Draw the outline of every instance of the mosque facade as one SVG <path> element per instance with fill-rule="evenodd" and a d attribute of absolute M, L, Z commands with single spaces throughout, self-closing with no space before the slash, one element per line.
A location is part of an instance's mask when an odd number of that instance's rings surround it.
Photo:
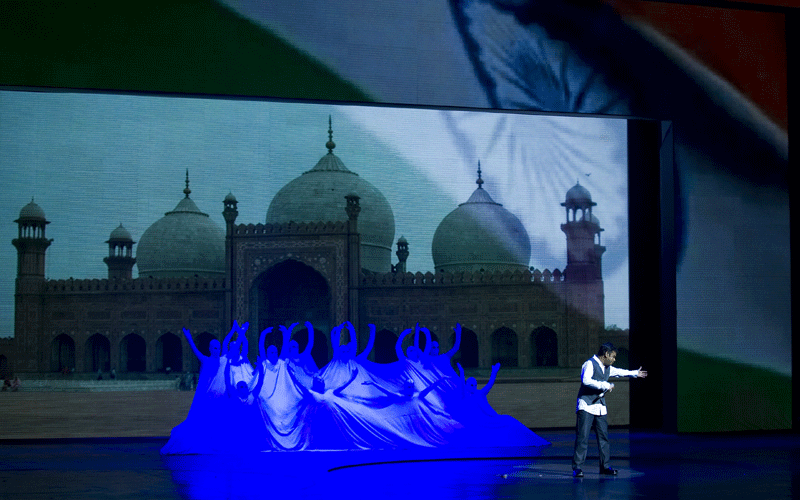
<path fill-rule="evenodd" d="M 250 322 L 248 336 L 251 359 L 255 359 L 259 332 L 273 325 L 300 323 L 295 335 L 303 350 L 307 336 L 303 323 L 310 320 L 315 329 L 312 355 L 320 367 L 330 359 L 329 330 L 348 320 L 356 326 L 360 350 L 367 344 L 370 323 L 375 326 L 375 342 L 370 358 L 379 363 L 396 360 L 395 344 L 402 331 L 418 324 L 429 329 L 443 352 L 452 347 L 456 322 L 462 325 L 461 347 L 454 359 L 466 367 L 487 368 L 499 361 L 504 368 L 548 366 L 577 367 L 595 351 L 604 322 L 601 231 L 590 192 L 578 183 L 564 197 L 565 219 L 560 228 L 568 244 L 564 271 L 529 269 L 531 250 L 529 235 L 519 219 L 495 201 L 484 188 L 479 165 L 476 191 L 442 220 L 432 241 L 433 269 L 424 273 L 407 271 L 408 242 L 403 236 L 395 241 L 393 209 L 379 190 L 347 167 L 335 153 L 330 129 L 327 152 L 314 167 L 284 186 L 271 201 L 263 224 L 238 222 L 237 199 L 230 192 L 223 200 L 224 229 L 219 227 L 190 198 L 188 171 L 183 199 L 136 240 L 122 225 L 110 232 L 107 279 L 47 280 L 44 276 L 46 252 L 53 241 L 46 237 L 47 220 L 44 211 L 33 201 L 21 209 L 17 223 L 20 233 L 11 243 L 19 250 L 15 302 L 15 338 L 1 345 L 0 360 L 6 368 L 20 372 L 79 371 L 151 372 L 197 370 L 197 361 L 180 331 L 190 328 L 201 351 L 214 339 L 222 340 L 234 320 Z M 282 343 L 275 331 L 267 336 L 266 344 Z M 133 278 L 133 266 L 137 266 L 139 278 Z"/>

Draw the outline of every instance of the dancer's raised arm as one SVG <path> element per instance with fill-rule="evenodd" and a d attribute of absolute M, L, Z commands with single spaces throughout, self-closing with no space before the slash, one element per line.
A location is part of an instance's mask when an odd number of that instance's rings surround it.
<path fill-rule="evenodd" d="M 341 338 L 341 331 L 344 327 L 344 323 L 333 328 L 330 333 L 331 345 L 332 350 L 334 358 L 341 354 L 341 348 L 340 344 Z"/>
<path fill-rule="evenodd" d="M 411 333 L 411 329 L 407 329 L 402 332 L 399 337 L 396 343 L 395 349 L 398 360 L 406 359 L 406 357 L 402 349 L 402 344 L 405 337 Z"/>
<path fill-rule="evenodd" d="M 430 330 L 424 327 L 419 327 L 419 329 L 423 331 L 425 333 L 426 339 L 426 346 L 423 352 L 423 353 L 427 355 L 429 354 L 432 347 L 432 339 Z"/>
<path fill-rule="evenodd" d="M 256 369 L 257 382 L 252 392 L 252 394 L 256 395 L 260 394 L 261 389 L 264 382 L 264 368 L 263 363 L 258 363 Z"/>
<path fill-rule="evenodd" d="M 359 360 L 366 360 L 371 351 L 373 347 L 375 338 L 376 330 L 376 326 L 373 324 L 369 324 L 370 333 L 367 345 L 363 351 L 355 357 Z"/>
<path fill-rule="evenodd" d="M 201 362 L 201 363 L 209 357 L 201 353 L 193 340 L 191 333 L 188 329 L 184 328 L 182 330 L 185 336 L 190 347 Z"/>
<path fill-rule="evenodd" d="M 455 336 L 455 341 L 453 347 L 447 352 L 443 354 L 446 358 L 450 358 L 455 355 L 455 353 L 459 350 L 460 346 L 461 338 L 461 329 L 462 331 L 461 325 L 457 323 L 456 327 L 454 328 Z"/>
<path fill-rule="evenodd" d="M 353 357 L 355 357 L 357 350 L 357 336 L 354 325 L 348 320 L 345 324 L 348 330 L 350 339 L 348 344 L 349 350 Z"/>
<path fill-rule="evenodd" d="M 225 365 L 224 375 L 226 390 L 229 397 L 233 397 L 236 393 L 234 388 L 231 382 L 230 369 L 231 364 L 229 360 Z"/>
<path fill-rule="evenodd" d="M 231 329 L 224 339 L 223 343 L 222 352 L 223 354 L 227 354 L 229 351 L 229 345 L 233 336 L 234 332 L 238 331 L 239 327 L 237 320 L 234 320 L 233 324 Z"/>
<path fill-rule="evenodd" d="M 307 338 L 307 345 L 302 354 L 305 355 L 310 355 L 314 342 L 314 328 L 311 322 L 306 321 L 305 324 L 308 333 Z"/>
<path fill-rule="evenodd" d="M 495 382 L 497 374 L 500 368 L 500 363 L 497 363 L 492 366 L 492 372 L 489 380 L 484 387 L 477 392 L 483 395 L 483 396 L 487 396 Z"/>
<path fill-rule="evenodd" d="M 285 358 L 288 352 L 288 345 L 291 340 L 291 333 L 294 328 L 299 323 L 294 323 L 288 327 L 281 325 L 279 327 L 283 335 L 282 337 L 283 339 L 279 357 L 283 359 Z"/>

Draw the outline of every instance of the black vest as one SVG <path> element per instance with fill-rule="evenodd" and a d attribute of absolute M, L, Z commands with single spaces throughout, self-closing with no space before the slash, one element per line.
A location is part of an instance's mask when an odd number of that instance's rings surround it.
<path fill-rule="evenodd" d="M 603 396 L 599 396 L 605 392 L 586 385 L 582 383 L 581 384 L 578 395 L 578 399 L 583 399 L 587 405 L 591 405 L 599 403 L 605 406 L 606 404 Z M 606 367 L 597 362 L 594 357 L 589 360 L 593 365 L 593 374 L 592 379 L 597 381 L 608 382 L 610 371 L 610 367 Z"/>

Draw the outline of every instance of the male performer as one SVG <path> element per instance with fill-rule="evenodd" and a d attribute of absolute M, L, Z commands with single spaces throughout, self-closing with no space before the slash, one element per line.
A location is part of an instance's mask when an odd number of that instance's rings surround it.
<path fill-rule="evenodd" d="M 577 412 L 576 438 L 572 463 L 573 477 L 579 478 L 584 476 L 581 468 L 586 458 L 590 429 L 594 428 L 598 443 L 600 466 L 600 474 L 607 475 L 617 475 L 617 470 L 610 467 L 610 446 L 608 438 L 607 410 L 604 398 L 605 394 L 613 390 L 614 384 L 608 382 L 609 377 L 619 377 L 626 376 L 644 378 L 648 374 L 641 367 L 637 370 L 625 370 L 612 367 L 616 357 L 616 349 L 613 344 L 609 342 L 601 345 L 598 353 L 582 365 L 581 384 L 577 401 Z"/>

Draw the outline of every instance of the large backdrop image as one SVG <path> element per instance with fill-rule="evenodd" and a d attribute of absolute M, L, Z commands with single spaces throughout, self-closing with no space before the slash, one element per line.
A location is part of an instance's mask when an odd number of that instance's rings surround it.
<path fill-rule="evenodd" d="M 346 320 L 354 321 L 363 348 L 369 323 L 377 326 L 374 361 L 391 363 L 398 334 L 417 323 L 428 328 L 444 350 L 451 348 L 456 322 L 465 327 L 458 360 L 467 368 L 486 369 L 499 361 L 505 369 L 578 368 L 599 342 L 611 336 L 628 352 L 626 128 L 625 120 L 446 110 L 292 103 L 268 101 L 24 91 L 2 93 L 3 171 L 8 173 L 10 195 L 3 199 L 7 241 L 3 293 L 16 299 L 3 309 L 3 329 L 15 335 L 5 361 L 17 372 L 79 371 L 156 372 L 196 369 L 196 363 L 180 333 L 184 326 L 201 335 L 200 344 L 223 338 L 233 320 L 251 322 L 251 352 L 257 352 L 257 333 L 270 326 L 310 320 L 317 331 L 313 354 L 319 367 L 330 361 L 329 331 Z M 346 197 L 353 195 L 359 210 L 348 214 Z"/>

